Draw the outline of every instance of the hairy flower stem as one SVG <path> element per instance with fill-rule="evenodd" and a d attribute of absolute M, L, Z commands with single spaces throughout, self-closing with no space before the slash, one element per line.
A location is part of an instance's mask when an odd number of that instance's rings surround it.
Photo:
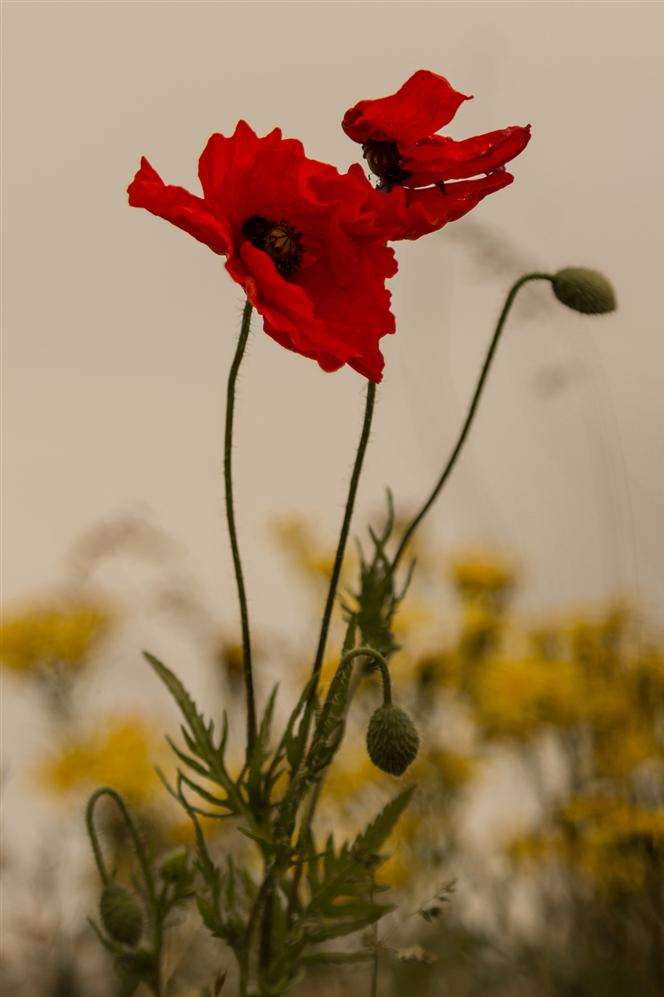
<path fill-rule="evenodd" d="M 298 739 L 299 743 L 298 752 L 292 768 L 291 786 L 298 777 L 306 749 L 313 712 L 316 700 L 316 693 L 330 626 L 331 618 L 350 528 L 359 481 L 370 434 L 375 402 L 376 384 L 369 380 L 367 390 L 363 423 L 350 482 L 344 514 L 324 609 L 316 655 L 312 668 L 312 684 L 307 700 Z M 295 870 L 290 892 L 288 910 L 288 920 L 291 921 L 297 899 L 302 869 L 299 865 Z M 300 845 L 304 839 L 300 837 Z"/>
<path fill-rule="evenodd" d="M 225 425 L 224 462 L 225 497 L 226 511 L 241 619 L 243 658 L 243 667 L 247 712 L 247 756 L 252 752 L 256 737 L 257 721 L 253 678 L 248 608 L 235 521 L 232 476 L 232 450 L 236 384 L 238 374 L 244 355 L 250 329 L 252 306 L 247 298 L 244 308 L 239 338 L 228 377 Z"/>
<path fill-rule="evenodd" d="M 414 533 L 437 499 L 449 477 L 460 455 L 472 425 L 487 378 L 502 332 L 518 291 L 527 283 L 534 280 L 554 280 L 551 274 L 534 272 L 525 275 L 518 279 L 508 293 L 484 361 L 468 411 L 456 443 L 440 476 L 431 493 L 404 533 L 391 565 L 391 574 L 395 572 L 408 544 Z"/>
<path fill-rule="evenodd" d="M 353 469 L 340 533 L 322 619 L 318 644 L 315 658 L 312 668 L 313 683 L 307 702 L 303 719 L 301 740 L 302 754 L 307 741 L 315 700 L 319 676 L 323 661 L 338 584 L 345 553 L 358 486 L 371 428 L 375 400 L 376 384 L 370 380 L 368 384 L 363 424 Z"/>

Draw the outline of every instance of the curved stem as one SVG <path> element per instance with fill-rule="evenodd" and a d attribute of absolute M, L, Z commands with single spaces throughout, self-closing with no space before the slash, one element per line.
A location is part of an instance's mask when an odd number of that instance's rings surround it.
<path fill-rule="evenodd" d="M 162 992 L 161 981 L 161 953 L 163 941 L 163 913 L 156 890 L 154 880 L 144 845 L 121 795 L 110 787 L 100 787 L 91 795 L 86 808 L 86 826 L 93 850 L 95 860 L 102 882 L 106 887 L 112 880 L 105 862 L 94 822 L 95 806 L 103 795 L 109 797 L 119 809 L 124 823 L 129 833 L 145 885 L 150 915 L 152 920 L 154 933 L 154 951 L 156 962 L 154 978 L 150 984 L 156 997 L 160 997 Z"/>
<path fill-rule="evenodd" d="M 245 351 L 250 329 L 252 306 L 247 298 L 243 312 L 240 334 L 228 377 L 225 425 L 224 462 L 225 497 L 226 511 L 241 619 L 243 658 L 243 666 L 247 711 L 247 754 L 251 753 L 256 737 L 256 710 L 253 680 L 250 633 L 247 599 L 241 562 L 235 520 L 232 477 L 232 449 L 236 383 L 239 370 Z"/>
<path fill-rule="evenodd" d="M 391 692 L 391 680 L 388 666 L 386 660 L 382 654 L 370 646 L 366 645 L 355 648 L 347 652 L 341 659 L 337 669 L 337 673 L 348 666 L 356 657 L 371 657 L 380 670 L 383 687 L 383 698 L 385 706 L 391 705 L 392 701 Z"/>
<path fill-rule="evenodd" d="M 97 803 L 102 796 L 109 796 L 119 809 L 130 836 L 139 864 L 145 885 L 149 901 L 153 911 L 157 909 L 157 900 L 154 881 L 145 849 L 124 801 L 118 792 L 109 787 L 100 787 L 91 795 L 86 808 L 86 824 L 99 874 L 104 885 L 108 884 L 112 878 L 107 869 L 94 824 L 94 811 Z"/>
<path fill-rule="evenodd" d="M 395 571 L 413 534 L 436 500 L 449 477 L 460 455 L 474 419 L 490 368 L 506 321 L 518 291 L 528 282 L 534 280 L 552 280 L 552 276 L 546 273 L 534 272 L 522 276 L 512 287 L 508 294 L 486 355 L 468 411 L 455 446 L 442 472 L 431 493 L 404 533 L 392 563 L 392 572 Z"/>

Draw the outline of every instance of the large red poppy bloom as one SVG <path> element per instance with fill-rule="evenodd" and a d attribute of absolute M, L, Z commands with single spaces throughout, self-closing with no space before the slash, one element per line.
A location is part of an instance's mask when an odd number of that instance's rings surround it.
<path fill-rule="evenodd" d="M 395 94 L 379 99 L 361 101 L 345 113 L 342 126 L 348 137 L 362 144 L 364 157 L 370 169 L 379 179 L 378 188 L 390 195 L 394 213 L 390 239 L 415 238 L 435 230 L 467 213 L 487 195 L 510 184 L 514 177 L 505 171 L 504 165 L 524 150 L 530 138 L 530 126 L 513 126 L 459 141 L 435 133 L 451 121 L 461 104 L 471 98 L 456 91 L 444 77 L 421 69 L 407 80 Z"/>
<path fill-rule="evenodd" d="M 196 196 L 180 187 L 165 185 L 145 158 L 128 189 L 129 204 L 144 208 L 174 224 L 226 258 L 226 269 L 245 291 L 250 302 L 263 317 L 265 332 L 286 348 L 316 360 L 325 371 L 334 371 L 346 363 L 373 381 L 380 381 L 384 362 L 379 347 L 380 338 L 396 329 L 384 280 L 397 272 L 393 251 L 386 247 L 381 215 L 384 207 L 358 165 L 341 175 L 334 167 L 307 158 L 300 141 L 282 138 L 279 128 L 260 138 L 241 120 L 232 136 L 212 135 L 198 162 L 203 197 Z"/>

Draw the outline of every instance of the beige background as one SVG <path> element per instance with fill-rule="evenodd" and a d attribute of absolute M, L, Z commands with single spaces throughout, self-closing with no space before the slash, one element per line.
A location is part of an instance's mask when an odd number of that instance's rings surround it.
<path fill-rule="evenodd" d="M 229 132 L 241 116 L 263 133 L 276 125 L 303 139 L 310 154 L 346 167 L 358 153 L 339 128 L 340 115 L 356 99 L 390 92 L 418 67 L 432 68 L 475 97 L 449 129 L 457 137 L 513 123 L 533 122 L 534 138 L 515 168 L 517 183 L 438 236 L 398 247 L 401 270 L 392 283 L 399 334 L 384 343 L 388 362 L 355 525 L 378 507 L 385 483 L 411 505 L 424 494 L 452 441 L 505 290 L 523 270 L 579 263 L 598 267 L 614 278 L 621 310 L 607 320 L 585 320 L 552 304 L 545 286 L 526 294 L 505 340 L 470 446 L 432 525 L 445 550 L 481 540 L 515 554 L 528 569 L 527 607 L 559 606 L 621 593 L 645 601 L 653 615 L 664 605 L 662 430 L 662 184 L 661 63 L 663 12 L 661 4 L 556 3 L 410 4 L 50 3 L 13 3 L 4 5 L 4 381 L 4 601 L 30 598 L 58 581 L 67 548 L 81 530 L 124 509 L 144 509 L 188 551 L 189 564 L 227 623 L 235 620 L 235 605 L 223 517 L 220 466 L 223 386 L 240 318 L 241 295 L 213 254 L 163 222 L 127 207 L 124 190 L 144 152 L 167 180 L 195 188 L 196 159 L 211 131 Z M 363 383 L 353 372 L 327 375 L 272 343 L 257 324 L 241 382 L 236 459 L 241 533 L 254 618 L 299 627 L 281 579 L 282 562 L 265 553 L 270 515 L 296 507 L 313 516 L 330 544 L 336 535 L 362 408 Z M 499 273 L 477 246 L 483 232 L 504 249 Z"/>

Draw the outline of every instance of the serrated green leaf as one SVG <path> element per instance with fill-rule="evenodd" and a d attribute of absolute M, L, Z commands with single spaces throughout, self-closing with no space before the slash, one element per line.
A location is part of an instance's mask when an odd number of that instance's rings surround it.
<path fill-rule="evenodd" d="M 208 930 L 216 937 L 222 937 L 223 928 L 214 906 L 210 901 L 200 894 L 196 894 L 196 904 L 203 923 Z"/>
<path fill-rule="evenodd" d="M 228 799 L 224 799 L 216 796 L 210 792 L 180 771 L 179 772 L 180 779 L 198 795 L 207 802 L 216 806 L 225 808 L 234 812 L 234 808 L 232 803 Z"/>
<path fill-rule="evenodd" d="M 178 758 L 182 762 L 198 774 L 210 778 L 210 771 L 194 758 L 183 751 L 178 747 L 169 735 L 166 735 L 165 739 Z"/>
<path fill-rule="evenodd" d="M 403 790 L 387 803 L 375 818 L 355 840 L 352 850 L 355 855 L 368 858 L 379 853 L 381 847 L 385 842 L 394 828 L 399 818 L 409 804 L 416 787 L 412 785 Z"/>
<path fill-rule="evenodd" d="M 306 936 L 310 943 L 315 944 L 346 936 L 361 930 L 373 924 L 381 918 L 395 909 L 395 905 L 376 905 L 372 910 L 355 918 L 322 924 L 318 927 L 306 929 Z"/>
<path fill-rule="evenodd" d="M 192 699 L 181 682 L 173 672 L 153 655 L 144 651 L 143 655 L 166 686 L 180 708 L 192 732 L 196 739 L 207 740 L 208 732 L 203 718 Z"/>

